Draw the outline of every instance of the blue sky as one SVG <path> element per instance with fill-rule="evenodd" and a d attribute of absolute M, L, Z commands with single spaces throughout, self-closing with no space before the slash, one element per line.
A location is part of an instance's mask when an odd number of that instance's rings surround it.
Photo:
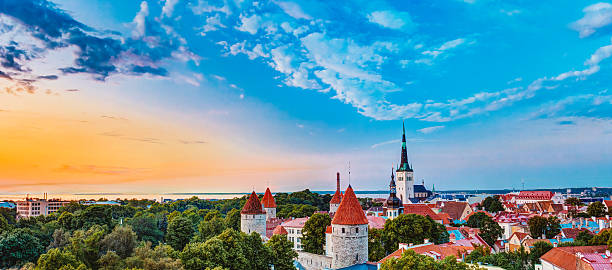
<path fill-rule="evenodd" d="M 300 188 L 325 189 L 332 187 L 335 170 L 345 172 L 350 161 L 354 186 L 364 189 L 386 189 L 388 168 L 399 161 L 402 119 L 406 124 L 409 152 L 417 178 L 440 189 L 507 188 L 519 187 L 523 178 L 527 187 L 610 186 L 612 178 L 612 106 L 610 57 L 612 53 L 612 3 L 592 1 L 495 1 L 491 0 L 405 1 L 230 1 L 98 1 L 4 1 L 0 1 L 1 18 L 2 72 L 15 89 L 72 88 L 81 90 L 74 94 L 90 102 L 107 102 L 111 111 L 135 113 L 223 137 L 246 152 L 302 163 L 275 176 L 258 176 L 252 187 L 265 186 L 264 181 L 287 191 Z"/>

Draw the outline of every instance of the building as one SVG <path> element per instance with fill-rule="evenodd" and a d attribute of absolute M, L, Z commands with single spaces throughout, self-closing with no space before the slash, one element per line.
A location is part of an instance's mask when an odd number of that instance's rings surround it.
<path fill-rule="evenodd" d="M 549 191 L 520 191 L 518 195 L 514 198 L 514 202 L 518 204 L 533 203 L 534 203 L 538 201 L 551 201 L 554 195 L 553 192 Z"/>
<path fill-rule="evenodd" d="M 463 221 L 474 211 L 472 207 L 466 202 L 448 201 L 438 201 L 435 206 L 443 213 L 447 213 L 454 222 L 459 222 Z"/>
<path fill-rule="evenodd" d="M 612 269 L 612 261 L 610 252 L 605 245 L 601 246 L 582 246 L 556 247 L 540 257 L 541 265 L 541 270 L 570 270 L 593 269 Z"/>
<path fill-rule="evenodd" d="M 406 142 L 405 129 L 403 124 L 402 142 L 401 159 L 399 167 L 396 171 L 397 183 L 397 194 L 399 194 L 399 199 L 404 203 L 408 202 L 410 198 L 414 198 L 414 172 L 409 163 L 408 164 L 408 159 Z"/>
<path fill-rule="evenodd" d="M 274 198 L 271 193 L 269 188 L 267 188 L 264 195 L 262 199 L 262 205 L 266 214 L 266 219 L 269 220 L 275 218 L 276 218 L 276 204 Z"/>
<path fill-rule="evenodd" d="M 241 231 L 249 234 L 253 232 L 259 233 L 261 237 L 265 239 L 266 235 L 266 212 L 262 209 L 262 205 L 258 197 L 253 190 L 246 203 L 241 211 Z"/>
<path fill-rule="evenodd" d="M 390 190 L 390 194 L 384 205 L 384 209 L 385 215 L 388 219 L 393 219 L 403 213 L 403 208 L 402 201 L 398 198 L 396 196 L 396 184 L 395 184 L 393 171 L 392 169 L 391 180 L 389 186 Z"/>
<path fill-rule="evenodd" d="M 403 210 L 404 214 L 416 214 L 418 215 L 431 217 L 434 221 L 440 224 L 444 224 L 444 221 L 442 217 L 434 212 L 428 205 L 424 204 L 404 204 L 403 206 Z"/>
<path fill-rule="evenodd" d="M 49 199 L 51 200 L 44 199 L 26 198 L 26 200 L 16 202 L 17 217 L 18 219 L 23 218 L 36 217 L 34 216 L 47 215 L 56 212 L 65 205 L 70 203 L 70 201 L 64 201 L 56 199 Z"/>
<path fill-rule="evenodd" d="M 297 251 L 303 250 L 301 240 L 303 236 L 302 231 L 305 224 L 308 220 L 308 216 L 303 218 L 296 218 L 292 220 L 282 223 L 281 225 L 287 232 L 287 239 L 293 243 L 293 249 Z"/>
<path fill-rule="evenodd" d="M 321 255 L 298 251 L 298 256 L 297 263 L 299 269 L 342 269 L 350 267 L 369 267 L 366 263 L 368 260 L 368 225 L 369 221 L 364 212 L 351 186 L 349 185 L 332 220 L 331 225 L 326 228 L 326 232 L 325 255 Z M 292 232 L 288 230 L 288 236 Z"/>
<path fill-rule="evenodd" d="M 331 241 L 332 249 L 332 268 L 338 269 L 358 264 L 362 264 L 368 261 L 368 221 L 362 208 L 350 184 L 346 191 L 335 215 L 331 223 L 332 229 Z"/>
<path fill-rule="evenodd" d="M 340 174 L 341 173 L 337 172 L 337 186 L 336 191 L 330 201 L 330 208 L 329 212 L 330 214 L 334 214 L 337 210 L 339 205 L 340 205 L 342 198 L 342 193 L 340 189 Z"/>
<path fill-rule="evenodd" d="M 394 252 L 385 257 L 376 263 L 381 266 L 385 261 L 392 259 L 392 258 L 399 259 L 405 251 L 412 250 L 416 253 L 422 255 L 428 256 L 436 260 L 442 260 L 447 257 L 451 256 L 455 257 L 457 261 L 461 261 L 464 255 L 466 255 L 470 253 L 474 250 L 474 246 L 464 246 L 442 245 L 435 245 L 428 241 L 425 244 L 416 245 L 401 243 L 399 244 L 399 248 Z"/>

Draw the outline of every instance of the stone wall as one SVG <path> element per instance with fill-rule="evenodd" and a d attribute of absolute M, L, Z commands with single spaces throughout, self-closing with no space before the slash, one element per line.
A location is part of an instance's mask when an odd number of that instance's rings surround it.
<path fill-rule="evenodd" d="M 332 234 L 331 238 L 332 242 L 332 268 L 336 269 L 364 263 L 368 260 L 368 224 L 358 225 L 338 225 L 332 224 Z"/>
<path fill-rule="evenodd" d="M 298 255 L 298 262 L 307 270 L 313 270 L 330 269 L 332 266 L 332 258 L 328 256 L 320 255 L 301 251 L 297 251 Z"/>
<path fill-rule="evenodd" d="M 266 213 L 266 219 L 275 218 L 276 218 L 276 208 L 264 208 L 264 209 Z"/>
<path fill-rule="evenodd" d="M 257 215 L 249 214 L 241 214 L 241 231 L 250 234 L 251 232 L 255 232 L 259 233 L 262 237 L 266 237 L 266 214 L 255 214 Z"/>

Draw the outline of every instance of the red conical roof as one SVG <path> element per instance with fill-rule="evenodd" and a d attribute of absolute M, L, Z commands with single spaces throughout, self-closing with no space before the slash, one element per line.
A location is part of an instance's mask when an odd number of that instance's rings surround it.
<path fill-rule="evenodd" d="M 333 219 L 331 223 L 338 225 L 359 225 L 368 224 L 368 221 L 362 208 L 351 186 L 349 185 L 335 214 Z"/>
<path fill-rule="evenodd" d="M 336 191 L 332 198 L 331 199 L 330 204 L 337 204 L 341 203 L 342 199 L 342 194 L 340 190 L 336 190 Z"/>
<path fill-rule="evenodd" d="M 279 225 L 273 230 L 273 235 L 287 235 L 288 233 L 287 231 L 283 226 Z"/>
<path fill-rule="evenodd" d="M 258 197 L 254 191 L 253 191 L 247 201 L 242 210 L 241 209 L 241 214 L 264 214 L 267 213 L 263 211 L 261 203 Z"/>
<path fill-rule="evenodd" d="M 266 208 L 276 208 L 276 204 L 274 198 L 271 193 L 269 188 L 267 188 L 265 193 L 262 199 L 263 207 Z"/>

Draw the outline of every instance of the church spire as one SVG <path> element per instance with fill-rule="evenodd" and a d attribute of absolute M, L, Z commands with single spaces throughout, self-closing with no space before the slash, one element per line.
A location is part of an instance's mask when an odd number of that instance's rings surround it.
<path fill-rule="evenodd" d="M 408 159 L 406 142 L 405 127 L 403 122 L 402 124 L 402 145 L 401 160 L 400 165 L 397 171 L 413 171 L 411 167 L 408 162 Z"/>

